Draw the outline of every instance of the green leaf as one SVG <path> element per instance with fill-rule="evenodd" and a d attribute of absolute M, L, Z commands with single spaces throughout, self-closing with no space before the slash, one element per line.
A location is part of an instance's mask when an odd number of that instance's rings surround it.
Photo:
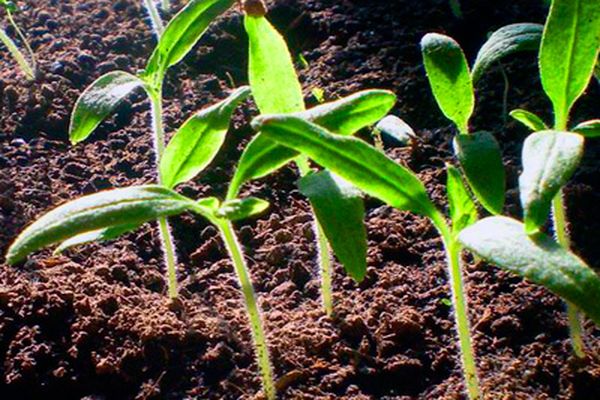
<path fill-rule="evenodd" d="M 49 212 L 25 229 L 10 247 L 7 254 L 7 264 L 14 264 L 25 258 L 28 254 L 50 245 L 64 241 L 84 233 L 115 226 L 140 224 L 160 218 L 181 213 L 188 209 L 190 200 L 166 188 L 159 186 L 149 185 L 110 190 L 83 197 L 60 206 Z"/>
<path fill-rule="evenodd" d="M 249 37 L 249 80 L 255 102 L 262 114 L 285 113 L 301 112 L 305 109 L 304 100 L 301 86 L 295 71 L 292 59 L 285 40 L 269 22 L 265 17 L 245 15 L 245 28 Z"/>
<path fill-rule="evenodd" d="M 574 103 L 583 93 L 589 83 L 597 60 L 600 41 L 600 2 L 596 0 L 554 0 L 545 26 L 540 53 L 540 70 L 543 88 L 553 104 L 556 120 L 556 128 L 561 129 L 566 128 L 569 112 Z"/>
<path fill-rule="evenodd" d="M 144 82 L 137 77 L 128 73 L 121 71 L 113 71 L 102 76 L 92 83 L 81 95 L 77 101 L 71 117 L 69 132 L 69 136 L 72 143 L 75 144 L 84 140 L 92 133 L 103 120 L 108 117 L 123 100 L 135 90 L 144 86 Z"/>
<path fill-rule="evenodd" d="M 400 118 L 394 115 L 388 115 L 377 124 L 375 129 L 381 133 L 383 137 L 390 139 L 396 144 L 403 146 L 410 144 L 416 138 L 416 134 L 410 125 Z"/>
<path fill-rule="evenodd" d="M 462 232 L 459 236 L 460 242 L 469 250 L 479 257 L 501 268 L 514 273 L 542 286 L 576 306 L 600 326 L 600 277 L 579 258 L 558 244 L 548 236 L 540 233 L 533 236 L 526 235 L 522 224 L 518 221 L 505 217 L 491 217 L 482 220 Z"/>
<path fill-rule="evenodd" d="M 573 127 L 573 132 L 579 133 L 585 137 L 590 138 L 595 138 L 600 137 L 600 119 L 595 119 L 578 124 L 574 129 Z"/>
<path fill-rule="evenodd" d="M 478 214 L 476 205 L 473 201 L 470 194 L 463 181 L 460 171 L 452 165 L 447 164 L 447 191 L 453 232 L 458 233 L 463 229 L 475 223 L 478 219 Z"/>
<path fill-rule="evenodd" d="M 395 95 L 389 91 L 381 90 L 365 90 L 336 101 L 324 104 L 294 115 L 311 121 L 335 133 L 345 135 L 351 135 L 362 129 L 375 123 L 389 112 L 396 100 Z M 297 152 L 269 140 L 259 133 L 247 146 L 242 155 L 237 169 L 231 182 L 227 198 L 235 198 L 242 184 L 253 179 L 261 178 L 284 166 L 298 156 Z"/>
<path fill-rule="evenodd" d="M 457 135 L 454 139 L 454 150 L 464 172 L 466 178 L 473 192 L 484 208 L 493 214 L 501 214 L 504 206 L 506 180 L 505 173 L 500 146 L 494 136 L 488 132 L 480 132 L 470 135 Z"/>
<path fill-rule="evenodd" d="M 232 221 L 236 221 L 246 219 L 261 214 L 270 207 L 268 202 L 264 200 L 252 197 L 247 197 L 249 198 L 229 200 L 223 203 L 221 207 L 216 211 L 215 215 L 219 218 L 223 218 Z"/>
<path fill-rule="evenodd" d="M 196 44 L 206 31 L 212 21 L 227 10 L 234 4 L 235 0 L 191 0 L 168 24 L 149 60 L 145 71 L 145 75 L 150 78 L 154 85 L 161 82 L 164 74 L 168 68 L 180 62 Z"/>
<path fill-rule="evenodd" d="M 354 186 L 328 171 L 323 171 L 308 175 L 301 179 L 299 185 L 301 192 L 309 199 L 315 214 L 335 254 L 344 267 L 347 273 L 357 282 L 361 282 L 365 277 L 367 266 L 367 233 L 364 223 L 365 209 L 361 194 Z"/>
<path fill-rule="evenodd" d="M 518 23 L 505 26 L 499 29 L 493 33 L 479 51 L 473 67 L 472 78 L 476 83 L 489 68 L 503 59 L 508 56 L 518 52 L 539 50 L 544 25 L 532 23 Z"/>
<path fill-rule="evenodd" d="M 226 134 L 229 128 L 230 120 L 233 112 L 238 105 L 250 95 L 249 87 L 242 87 L 235 91 L 225 100 L 213 106 L 200 111 L 187 120 L 180 128 L 169 143 L 161 160 L 160 167 L 161 183 L 167 187 L 172 188 L 179 184 L 194 178 L 210 164 L 219 151 L 225 139 Z"/>
<path fill-rule="evenodd" d="M 581 135 L 566 132 L 552 131 L 544 131 L 531 134 L 525 141 L 522 154 L 523 166 L 523 171 L 519 179 L 520 194 L 522 206 L 524 210 L 525 227 L 528 234 L 536 233 L 547 220 L 551 207 L 552 200 L 571 177 L 579 164 L 583 154 L 584 140 Z"/>
<path fill-rule="evenodd" d="M 456 124 L 461 133 L 468 133 L 468 122 L 474 110 L 475 100 L 473 85 L 466 58 L 459 44 L 451 38 L 440 34 L 431 33 L 424 36 L 421 42 L 421 48 L 426 70 L 433 93 L 440 108 L 446 117 Z"/>
<path fill-rule="evenodd" d="M 535 132 L 540 131 L 546 130 L 549 128 L 540 117 L 535 114 L 525 110 L 521 109 L 517 109 L 510 112 L 510 116 L 528 128 Z"/>
<path fill-rule="evenodd" d="M 68 239 L 60 244 L 52 254 L 59 254 L 70 248 L 94 242 L 101 242 L 113 240 L 126 233 L 135 230 L 140 227 L 140 224 L 128 224 L 124 225 L 119 225 L 84 233 Z"/>
<path fill-rule="evenodd" d="M 438 211 L 430 200 L 422 183 L 412 172 L 388 158 L 382 153 L 366 143 L 353 137 L 335 135 L 316 125 L 298 117 L 287 115 L 259 117 L 252 122 L 255 129 L 260 129 L 266 137 L 291 148 L 304 154 L 325 168 L 330 170 L 340 176 L 371 196 L 377 197 L 392 206 L 402 210 L 406 210 L 430 217 L 437 217 Z"/>

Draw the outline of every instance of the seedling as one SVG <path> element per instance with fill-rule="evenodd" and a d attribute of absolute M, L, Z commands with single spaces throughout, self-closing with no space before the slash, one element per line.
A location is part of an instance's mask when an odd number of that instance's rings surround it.
<path fill-rule="evenodd" d="M 522 204 L 524 211 L 524 225 L 512 220 L 496 219 L 481 222 L 478 228 L 464 234 L 463 241 L 471 250 L 501 267 L 515 272 L 545 286 L 567 300 L 567 310 L 574 353 L 580 358 L 585 356 L 582 329 L 577 306 L 597 322 L 598 278 L 583 262 L 568 252 L 571 245 L 567 224 L 566 209 L 563 199 L 563 189 L 579 165 L 584 150 L 584 137 L 596 137 L 600 134 L 598 120 L 591 120 L 576 126 L 568 132 L 570 110 L 591 81 L 600 48 L 600 3 L 581 0 L 554 0 L 544 30 L 540 51 L 540 72 L 543 88 L 553 105 L 555 120 L 551 131 L 540 117 L 524 110 L 515 110 L 511 115 L 536 132 L 526 139 L 523 149 L 523 172 L 519 180 Z M 516 232 L 519 226 L 523 230 L 519 237 L 523 239 L 522 248 L 518 246 L 521 242 L 502 233 L 497 242 L 491 243 L 485 235 L 477 236 L 484 229 L 493 227 L 500 232 Z M 555 237 L 560 247 L 552 244 L 540 232 L 552 210 Z M 547 261 L 556 259 L 556 266 Z M 532 250 L 530 255 L 523 253 Z"/>
<path fill-rule="evenodd" d="M 283 38 L 265 17 L 267 9 L 262 1 L 253 0 L 244 2 L 245 16 L 245 27 L 249 37 L 249 79 L 255 101 L 262 114 L 283 113 L 296 113 L 342 134 L 350 135 L 365 127 L 375 123 L 389 112 L 395 101 L 395 95 L 385 91 L 371 91 L 363 92 L 329 104 L 325 104 L 306 111 L 301 87 L 287 46 Z M 323 305 L 328 316 L 333 314 L 332 278 L 330 246 L 351 277 L 358 281 L 362 280 L 366 272 L 366 258 L 367 244 L 364 223 L 364 206 L 346 182 L 331 175 L 304 179 L 300 189 L 309 199 L 314 210 L 321 279 Z M 243 184 L 251 180 L 263 177 L 294 161 L 305 178 L 312 172 L 307 159 L 259 134 L 249 143 L 242 156 L 229 188 L 227 199 L 236 198 Z M 327 203 L 318 196 L 312 186 L 319 186 L 319 192 L 328 191 Z"/>
<path fill-rule="evenodd" d="M 477 220 L 476 208 L 458 170 L 448 165 L 448 180 L 447 187 L 452 225 L 447 224 L 445 216 L 435 207 L 418 177 L 406 168 L 394 162 L 377 149 L 356 138 L 332 133 L 326 129 L 299 116 L 288 115 L 262 116 L 254 120 L 253 126 L 263 136 L 282 145 L 301 153 L 323 167 L 339 176 L 367 194 L 378 198 L 390 205 L 401 210 L 411 211 L 430 219 L 441 235 L 446 253 L 455 319 L 458 332 L 461 359 L 469 399 L 481 399 L 474 354 L 471 341 L 466 297 L 463 282 L 460 260 L 461 246 L 457 240 L 457 236 L 460 231 Z M 323 191 L 322 196 L 326 198 L 329 194 Z M 315 175 L 327 173 L 321 172 Z"/>
<path fill-rule="evenodd" d="M 155 0 L 143 0 L 143 4 L 147 11 L 150 18 L 152 28 L 158 40 L 164 32 L 164 25 L 159 13 Z M 168 4 L 168 0 L 166 3 Z"/>
<path fill-rule="evenodd" d="M 191 0 L 168 24 L 148 62 L 145 70 L 137 76 L 123 71 L 110 72 L 97 79 L 83 92 L 76 104 L 72 115 L 69 133 L 72 143 L 76 144 L 86 139 L 98 126 L 106 118 L 113 112 L 120 102 L 135 90 L 143 88 L 152 103 L 152 122 L 153 138 L 157 169 L 165 152 L 162 95 L 163 82 L 168 69 L 181 61 L 200 39 L 214 19 L 232 6 L 235 0 Z M 168 291 L 171 298 L 177 298 L 176 256 L 169 225 L 164 217 L 158 220 L 168 279 Z M 162 174 L 158 171 L 159 183 L 164 183 Z"/>
<path fill-rule="evenodd" d="M 0 0 L 0 8 L 4 9 L 8 20 L 25 48 L 29 56 L 29 62 L 26 56 L 21 52 L 15 43 L 6 33 L 4 29 L 0 27 L 0 40 L 7 48 L 16 61 L 28 80 L 34 80 L 36 76 L 36 60 L 35 55 L 25 36 L 14 20 L 13 13 L 19 9 L 13 1 L 5 0 Z"/>

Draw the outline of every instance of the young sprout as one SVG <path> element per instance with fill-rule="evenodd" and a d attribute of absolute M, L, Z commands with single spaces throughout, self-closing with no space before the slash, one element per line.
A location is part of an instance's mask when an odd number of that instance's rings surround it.
<path fill-rule="evenodd" d="M 545 26 L 540 49 L 540 74 L 544 91 L 552 103 L 555 118 L 552 131 L 541 118 L 526 110 L 515 110 L 510 115 L 535 132 L 526 139 L 523 148 L 523 172 L 519 180 L 524 217 L 524 231 L 531 236 L 538 235 L 551 212 L 556 240 L 567 251 L 571 246 L 570 235 L 568 230 L 567 213 L 563 198 L 563 188 L 574 173 L 582 157 L 585 137 L 594 138 L 600 134 L 598 120 L 585 121 L 568 131 L 570 111 L 591 81 L 600 51 L 600 2 L 580 0 L 553 0 Z M 585 356 L 581 322 L 574 302 L 568 301 L 566 305 L 574 354 L 580 358 Z M 504 263 L 497 263 L 504 268 L 508 268 Z"/>
<path fill-rule="evenodd" d="M 35 80 L 37 72 L 35 55 L 25 36 L 14 20 L 13 16 L 13 12 L 17 11 L 18 9 L 15 3 L 9 0 L 0 0 L 0 8 L 4 9 L 8 20 L 25 48 L 29 56 L 29 61 L 19 49 L 15 43 L 6 33 L 4 29 L 0 26 L 0 40 L 8 49 L 11 54 L 15 59 L 28 80 Z"/>
<path fill-rule="evenodd" d="M 469 399 L 481 399 L 474 354 L 471 342 L 468 314 L 468 307 L 463 282 L 460 259 L 461 246 L 457 240 L 457 233 L 477 220 L 476 207 L 463 183 L 461 175 L 454 167 L 448 166 L 448 195 L 452 225 L 448 225 L 442 212 L 437 209 L 429 198 L 424 186 L 415 174 L 387 157 L 377 149 L 356 138 L 332 133 L 326 129 L 298 116 L 288 115 L 258 117 L 252 125 L 267 138 L 301 153 L 369 195 L 379 198 L 391 206 L 401 210 L 410 211 L 430 219 L 441 235 L 447 257 L 449 277 L 461 359 Z M 327 196 L 326 192 L 321 196 Z"/>
<path fill-rule="evenodd" d="M 363 279 L 366 272 L 367 239 L 363 220 L 364 206 L 346 182 L 333 176 L 320 175 L 308 178 L 312 171 L 306 158 L 258 134 L 249 144 L 243 153 L 229 188 L 227 199 L 236 198 L 243 184 L 251 180 L 263 177 L 294 161 L 298 167 L 303 178 L 301 190 L 310 200 L 314 213 L 321 279 L 321 290 L 324 309 L 328 315 L 333 315 L 331 248 L 351 277 L 358 281 Z M 254 99 L 262 114 L 283 113 L 300 114 L 339 133 L 350 135 L 365 127 L 375 123 L 389 112 L 395 101 L 395 95 L 385 91 L 367 91 L 306 111 L 302 89 L 294 68 L 291 56 L 284 39 L 265 17 L 266 8 L 263 2 L 258 0 L 248 0 L 244 2 L 245 18 L 245 27 L 249 37 L 249 79 Z M 327 204 L 316 197 L 312 186 L 319 186 L 319 192 L 328 191 Z M 329 221 L 344 221 L 343 226 Z"/>
<path fill-rule="evenodd" d="M 82 93 L 75 106 L 71 119 L 69 134 L 72 143 L 76 144 L 84 140 L 96 129 L 99 124 L 113 112 L 120 102 L 136 89 L 143 88 L 151 101 L 152 109 L 152 130 L 157 169 L 164 154 L 165 142 L 164 137 L 162 96 L 163 82 L 168 69 L 181 61 L 200 39 L 212 21 L 232 6 L 235 0 L 191 0 L 170 22 L 166 28 L 148 62 L 145 70 L 137 76 L 123 71 L 110 72 L 97 79 Z M 166 218 L 160 218 L 158 222 L 165 258 L 168 281 L 168 291 L 171 298 L 177 298 L 176 257 L 172 238 Z M 161 174 L 159 172 L 159 183 L 163 183 Z"/>

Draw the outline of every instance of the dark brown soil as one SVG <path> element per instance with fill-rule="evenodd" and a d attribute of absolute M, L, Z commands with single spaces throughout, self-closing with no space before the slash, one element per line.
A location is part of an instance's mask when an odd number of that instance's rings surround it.
<path fill-rule="evenodd" d="M 177 308 L 166 299 L 156 227 L 149 225 L 110 244 L 84 246 L 57 258 L 45 250 L 18 267 L 0 266 L 0 393 L 1 399 L 254 399 L 259 388 L 245 315 L 233 270 L 215 230 L 190 215 L 172 219 L 180 257 L 181 305 Z M 245 247 L 265 318 L 275 370 L 283 399 L 462 399 L 463 386 L 454 343 L 455 338 L 440 240 L 427 221 L 368 200 L 369 268 L 367 280 L 356 286 L 336 264 L 335 285 L 337 319 L 326 318 L 321 311 L 313 235 L 307 205 L 295 188 L 296 173 L 290 167 L 248 188 L 247 193 L 271 200 L 272 210 L 258 221 L 240 224 L 238 231 Z M 17 19 L 29 35 L 41 65 L 42 76 L 36 83 L 25 83 L 4 49 L 0 48 L 0 248 L 2 254 L 21 229 L 46 210 L 76 196 L 107 188 L 152 182 L 154 178 L 147 99 L 140 95 L 132 97 L 85 143 L 72 148 L 67 141 L 68 116 L 79 93 L 100 74 L 118 68 L 133 72 L 142 67 L 155 42 L 138 0 L 31 0 Z M 300 71 L 310 103 L 310 87 L 322 87 L 330 99 L 366 88 L 394 89 L 400 99 L 394 110 L 416 128 L 422 141 L 417 151 L 388 148 L 388 154 L 412 167 L 422 177 L 436 200 L 443 205 L 444 161 L 449 160 L 452 131 L 435 106 L 421 67 L 418 41 L 428 31 L 446 32 L 460 40 L 471 60 L 489 31 L 511 22 L 543 22 L 545 12 L 542 0 L 462 1 L 466 19 L 454 19 L 445 0 L 279 0 L 271 3 L 273 23 L 286 35 L 295 54 L 303 53 L 311 68 Z M 466 268 L 474 336 L 483 388 L 487 399 L 596 399 L 600 397 L 600 332 L 590 322 L 586 326 L 589 360 L 576 363 L 571 359 L 562 302 L 544 290 L 487 265 L 470 263 Z M 170 132 L 194 111 L 227 95 L 232 80 L 238 85 L 245 82 L 245 40 L 239 13 L 235 10 L 217 22 L 194 52 L 170 72 L 166 92 L 166 124 Z M 590 141 L 585 162 L 568 192 L 576 250 L 595 267 L 600 267 L 600 193 L 597 181 L 600 146 Z M 503 75 L 493 70 L 481 83 L 475 128 L 493 131 L 503 143 L 512 189 L 518 176 L 520 144 L 528 132 L 513 122 L 504 123 L 502 113 Z M 254 112 L 251 103 L 238 113 L 223 154 L 197 182 L 183 185 L 181 191 L 190 196 L 223 195 L 238 155 L 251 133 L 247 122 Z M 549 103 L 542 96 L 533 55 L 522 55 L 504 65 L 511 81 L 509 108 L 524 107 L 548 116 Z M 576 110 L 576 119 L 598 116 L 600 91 L 595 84 Z M 508 213 L 519 216 L 516 190 L 510 189 Z"/>

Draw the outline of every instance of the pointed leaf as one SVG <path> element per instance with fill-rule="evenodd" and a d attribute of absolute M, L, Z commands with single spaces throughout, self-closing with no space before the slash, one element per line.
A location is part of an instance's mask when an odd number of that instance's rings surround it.
<path fill-rule="evenodd" d="M 600 119 L 595 119 L 597 120 L 592 120 L 581 123 L 576 126 L 573 131 L 582 135 L 588 138 L 595 138 L 600 137 Z"/>
<path fill-rule="evenodd" d="M 108 117 L 123 100 L 135 90 L 144 86 L 144 82 L 137 77 L 128 73 L 121 71 L 113 71 L 102 76 L 92 83 L 80 96 L 75 105 L 71 118 L 69 132 L 69 136 L 72 143 L 75 144 L 84 140 L 92 133 L 103 120 Z"/>
<path fill-rule="evenodd" d="M 151 185 L 110 190 L 83 197 L 60 206 L 47 213 L 24 230 L 10 247 L 7 254 L 7 264 L 13 264 L 22 260 L 29 254 L 40 249 L 76 236 L 88 232 L 120 225 L 140 224 L 160 218 L 181 213 L 189 208 L 190 200 L 164 187 Z"/>
<path fill-rule="evenodd" d="M 362 281 L 366 273 L 367 264 L 366 260 L 367 254 L 367 235 L 364 223 L 365 209 L 361 194 L 354 186 L 328 171 L 324 171 L 308 175 L 301 179 L 299 186 L 302 193 L 309 199 L 318 220 L 333 251 L 349 275 L 358 282 Z"/>
<path fill-rule="evenodd" d="M 230 221 L 236 221 L 246 219 L 261 214 L 270 207 L 268 202 L 264 200 L 252 197 L 247 197 L 249 198 L 229 200 L 224 203 L 216 212 L 217 217 L 226 219 Z"/>
<path fill-rule="evenodd" d="M 453 232 L 456 233 L 478 221 L 478 214 L 476 205 L 473 201 L 469 192 L 464 183 L 460 171 L 449 163 L 447 166 L 447 191 Z"/>
<path fill-rule="evenodd" d="M 571 177 L 579 164 L 583 154 L 584 140 L 582 136 L 573 133 L 553 131 L 544 131 L 531 134 L 525 141 L 522 154 L 523 166 L 523 171 L 519 179 L 520 194 L 522 206 L 524 210 L 525 227 L 528 234 L 532 234 L 538 231 L 546 222 L 550 212 L 552 200 Z"/>
<path fill-rule="evenodd" d="M 160 167 L 161 183 L 167 187 L 172 188 L 195 177 L 209 165 L 217 154 L 225 140 L 226 134 L 229 128 L 230 120 L 233 112 L 238 105 L 250 95 L 249 87 L 242 87 L 235 91 L 225 100 L 213 106 L 200 111 L 187 120 L 176 133 L 168 145 L 161 160 Z"/>
<path fill-rule="evenodd" d="M 292 59 L 285 40 L 269 22 L 265 17 L 245 15 L 245 27 L 249 37 L 249 80 L 255 102 L 262 114 L 301 112 L 305 109 L 302 89 L 295 70 Z"/>
<path fill-rule="evenodd" d="M 525 51 L 538 51 L 539 49 L 544 25 L 532 23 L 518 23 L 505 26 L 495 31 L 481 48 L 474 63 L 472 75 L 476 83 L 489 68 L 500 61 L 504 58 L 515 53 Z"/>
<path fill-rule="evenodd" d="M 196 44 L 206 31 L 213 20 L 226 11 L 234 4 L 235 0 L 191 0 L 168 24 L 148 62 L 145 73 L 155 84 L 162 80 L 162 76 L 168 68 L 180 62 Z"/>
<path fill-rule="evenodd" d="M 553 0 L 543 36 L 540 54 L 540 72 L 544 89 L 553 104 L 556 117 L 556 127 L 565 128 L 567 123 L 569 112 L 574 103 L 582 94 L 589 83 L 597 60 L 600 41 L 600 1 L 594 0 Z"/>
<path fill-rule="evenodd" d="M 127 224 L 125 225 L 120 225 L 84 233 L 63 241 L 55 250 L 52 254 L 59 254 L 70 248 L 94 242 L 101 242 L 113 240 L 126 233 L 135 230 L 140 227 L 140 224 Z"/>
<path fill-rule="evenodd" d="M 549 237 L 540 233 L 533 236 L 526 235 L 523 225 L 518 221 L 505 217 L 490 217 L 479 222 L 463 231 L 459 236 L 460 242 L 469 250 L 479 257 L 503 269 L 510 271 L 546 288 L 571 303 L 575 305 L 600 326 L 600 279 L 596 273 L 579 258 L 559 245 Z"/>
<path fill-rule="evenodd" d="M 517 109 L 510 112 L 510 116 L 528 128 L 535 132 L 549 129 L 545 123 L 540 117 L 535 114 L 525 110 L 521 109 Z"/>
<path fill-rule="evenodd" d="M 375 123 L 386 115 L 394 105 L 396 98 L 393 93 L 383 90 L 366 90 L 330 103 L 327 103 L 294 115 L 311 121 L 337 134 L 350 135 L 362 129 Z M 241 157 L 239 164 L 229 188 L 228 198 L 235 198 L 241 186 L 245 182 L 263 177 L 284 166 L 298 156 L 297 152 L 269 140 L 259 133 L 247 146 Z"/>
<path fill-rule="evenodd" d="M 260 129 L 266 137 L 279 143 L 301 152 L 319 164 L 337 174 L 368 194 L 381 199 L 390 205 L 402 210 L 408 210 L 429 217 L 437 216 L 437 210 L 430 200 L 422 183 L 412 172 L 388 158 L 382 153 L 366 143 L 356 138 L 336 135 L 314 124 L 294 116 L 281 115 L 256 118 L 253 122 L 254 129 Z"/>
<path fill-rule="evenodd" d="M 459 135 L 454 138 L 454 150 L 464 172 L 464 174 L 474 194 L 484 207 L 492 214 L 501 214 L 504 206 L 506 180 L 505 173 L 500 146 L 492 134 L 488 132 L 480 132 L 470 135 Z"/>
<path fill-rule="evenodd" d="M 456 124 L 461 133 L 467 133 L 469 120 L 474 110 L 475 101 L 473 85 L 466 58 L 460 46 L 453 38 L 439 34 L 431 33 L 424 36 L 421 42 L 421 48 L 426 70 L 433 93 L 441 110 L 445 116 Z"/>

